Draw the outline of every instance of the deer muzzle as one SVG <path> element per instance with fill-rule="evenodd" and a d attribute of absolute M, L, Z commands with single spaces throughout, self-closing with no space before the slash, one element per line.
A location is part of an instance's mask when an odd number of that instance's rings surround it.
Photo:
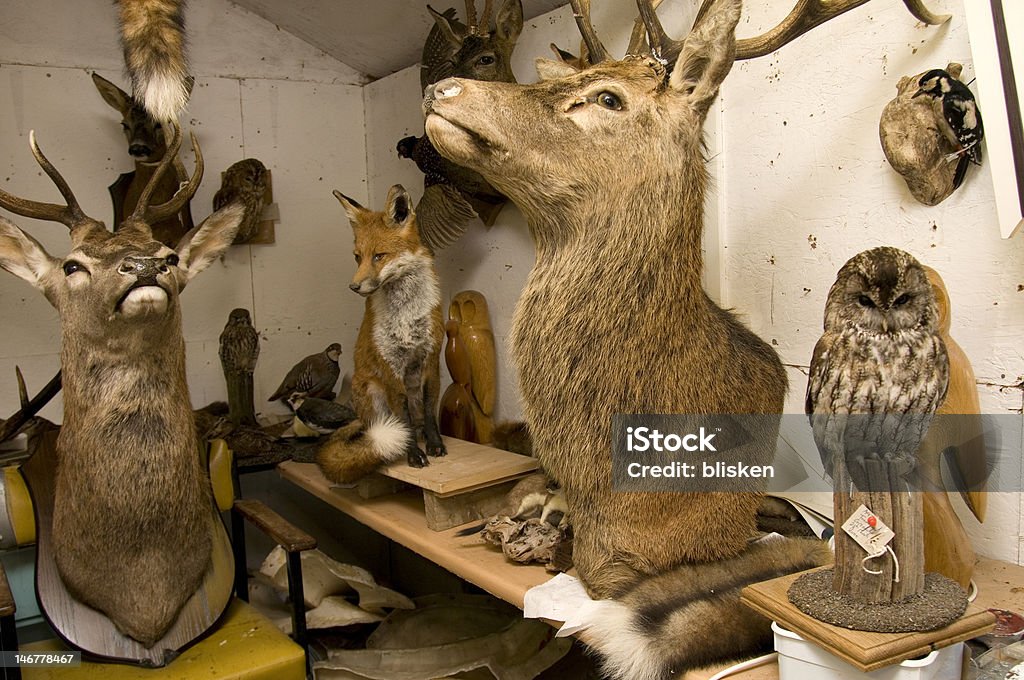
<path fill-rule="evenodd" d="M 167 291 L 158 281 L 158 276 L 169 274 L 170 269 L 165 258 L 159 257 L 141 257 L 129 256 L 124 258 L 118 268 L 120 274 L 135 279 L 124 292 L 118 301 L 116 311 L 129 317 L 152 312 L 161 313 L 167 309 L 169 297 Z"/>

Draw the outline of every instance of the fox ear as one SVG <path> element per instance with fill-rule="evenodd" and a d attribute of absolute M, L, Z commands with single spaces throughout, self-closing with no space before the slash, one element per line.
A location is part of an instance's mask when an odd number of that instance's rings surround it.
<path fill-rule="evenodd" d="M 349 219 L 350 223 L 356 223 L 359 216 L 367 210 L 356 201 L 337 190 L 333 190 L 333 194 L 342 205 Z"/>
<path fill-rule="evenodd" d="M 387 198 L 385 211 L 389 219 L 394 225 L 404 228 L 410 224 L 414 216 L 411 199 L 408 193 L 402 185 L 394 185 L 389 190 Z"/>

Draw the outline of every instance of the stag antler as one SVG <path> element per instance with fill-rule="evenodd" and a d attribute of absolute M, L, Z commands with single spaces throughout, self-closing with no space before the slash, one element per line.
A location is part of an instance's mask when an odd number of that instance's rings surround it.
<path fill-rule="evenodd" d="M 149 206 L 149 201 L 161 177 L 177 156 L 181 143 L 181 130 L 176 122 L 171 122 L 172 132 L 171 140 L 164 155 L 148 183 L 140 195 L 136 208 L 126 222 L 141 223 L 149 225 L 169 217 L 179 211 L 185 203 L 193 197 L 202 179 L 204 168 L 203 157 L 195 134 L 190 132 L 192 146 L 195 157 L 195 168 L 188 182 L 177 191 L 167 202 L 154 206 Z"/>
<path fill-rule="evenodd" d="M 0 189 L 0 205 L 13 213 L 26 217 L 63 223 L 75 234 L 80 228 L 88 226 L 97 226 L 102 229 L 102 224 L 85 215 L 66 181 L 42 152 L 35 139 L 34 130 L 29 133 L 31 150 L 37 162 L 51 179 L 65 200 L 66 205 L 51 204 L 20 198 Z"/>
<path fill-rule="evenodd" d="M 570 0 L 571 5 L 576 23 L 586 45 L 590 64 L 597 64 L 609 58 L 609 54 L 597 36 L 590 19 L 590 0 Z"/>
<path fill-rule="evenodd" d="M 779 25 L 760 36 L 737 40 L 736 60 L 756 58 L 771 53 L 818 26 L 850 10 L 867 3 L 870 0 L 798 0 L 792 11 Z M 915 17 L 926 24 L 937 25 L 949 20 L 951 15 L 935 15 L 924 6 L 923 0 L 904 0 L 904 4 Z M 695 25 L 702 20 L 713 0 L 704 0 L 695 21 Z"/>
<path fill-rule="evenodd" d="M 29 400 L 27 396 L 27 390 L 20 368 L 16 367 L 16 375 L 19 391 L 20 409 L 8 419 L 0 422 L 0 442 L 5 441 L 19 432 L 23 426 L 27 423 L 60 391 L 62 383 L 62 375 L 60 370 L 35 397 Z"/>

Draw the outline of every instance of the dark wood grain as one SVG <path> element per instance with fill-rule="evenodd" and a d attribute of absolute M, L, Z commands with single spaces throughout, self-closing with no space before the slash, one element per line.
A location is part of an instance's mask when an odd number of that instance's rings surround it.
<path fill-rule="evenodd" d="M 249 499 L 240 499 L 235 501 L 233 509 L 269 536 L 289 553 L 303 551 L 315 548 L 317 544 L 316 539 L 300 529 L 296 527 L 260 501 Z"/>

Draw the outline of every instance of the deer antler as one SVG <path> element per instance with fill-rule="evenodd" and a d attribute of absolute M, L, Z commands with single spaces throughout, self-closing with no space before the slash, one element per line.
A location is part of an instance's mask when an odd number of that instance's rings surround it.
<path fill-rule="evenodd" d="M 590 0 L 570 0 L 570 2 L 577 25 L 586 45 L 590 64 L 596 64 L 608 59 L 609 54 L 597 36 L 590 19 Z"/>
<path fill-rule="evenodd" d="M 172 136 L 166 152 L 140 196 L 134 212 L 126 221 L 141 222 L 149 225 L 164 219 L 178 212 L 186 202 L 192 198 L 201 182 L 204 170 L 204 162 L 196 136 L 190 132 L 192 146 L 195 156 L 195 167 L 188 183 L 181 187 L 167 202 L 154 206 L 149 206 L 149 200 L 161 177 L 174 160 L 180 148 L 182 135 L 180 127 L 175 122 L 171 122 Z"/>
<path fill-rule="evenodd" d="M 493 0 L 486 0 L 485 3 L 483 12 L 480 19 L 480 34 L 486 36 L 490 31 L 490 27 L 491 15 L 493 7 Z"/>
<path fill-rule="evenodd" d="M 478 29 L 475 0 L 465 0 L 466 14 L 466 24 L 469 34 L 476 34 Z"/>
<path fill-rule="evenodd" d="M 100 226 L 98 222 L 85 215 L 66 181 L 41 151 L 35 139 L 34 130 L 29 135 L 32 152 L 37 162 L 54 183 L 66 202 L 65 206 L 34 201 L 17 197 L 0 188 L 0 205 L 13 213 L 26 217 L 63 223 L 74 233 L 76 229 L 88 224 Z"/>
<path fill-rule="evenodd" d="M 62 375 L 60 370 L 35 397 L 30 400 L 28 399 L 24 379 L 19 368 L 15 367 L 19 391 L 20 409 L 8 419 L 0 422 L 0 442 L 5 441 L 16 434 L 27 423 L 60 391 L 62 384 Z"/>
<path fill-rule="evenodd" d="M 626 53 L 627 56 L 638 56 L 649 52 L 645 49 L 647 41 L 647 25 L 643 17 L 644 7 L 640 6 L 641 16 L 635 20 L 628 47 Z M 653 12 L 662 2 L 662 0 L 652 0 L 650 7 Z"/>
<path fill-rule="evenodd" d="M 760 57 L 771 53 L 818 26 L 850 10 L 867 3 L 870 0 L 798 0 L 792 11 L 779 25 L 760 36 L 737 40 L 736 60 L 747 59 Z M 904 4 L 915 17 L 926 24 L 937 25 L 949 20 L 951 15 L 935 15 L 925 7 L 922 0 L 904 0 Z M 698 13 L 695 25 L 702 20 L 712 0 L 705 0 Z"/>

